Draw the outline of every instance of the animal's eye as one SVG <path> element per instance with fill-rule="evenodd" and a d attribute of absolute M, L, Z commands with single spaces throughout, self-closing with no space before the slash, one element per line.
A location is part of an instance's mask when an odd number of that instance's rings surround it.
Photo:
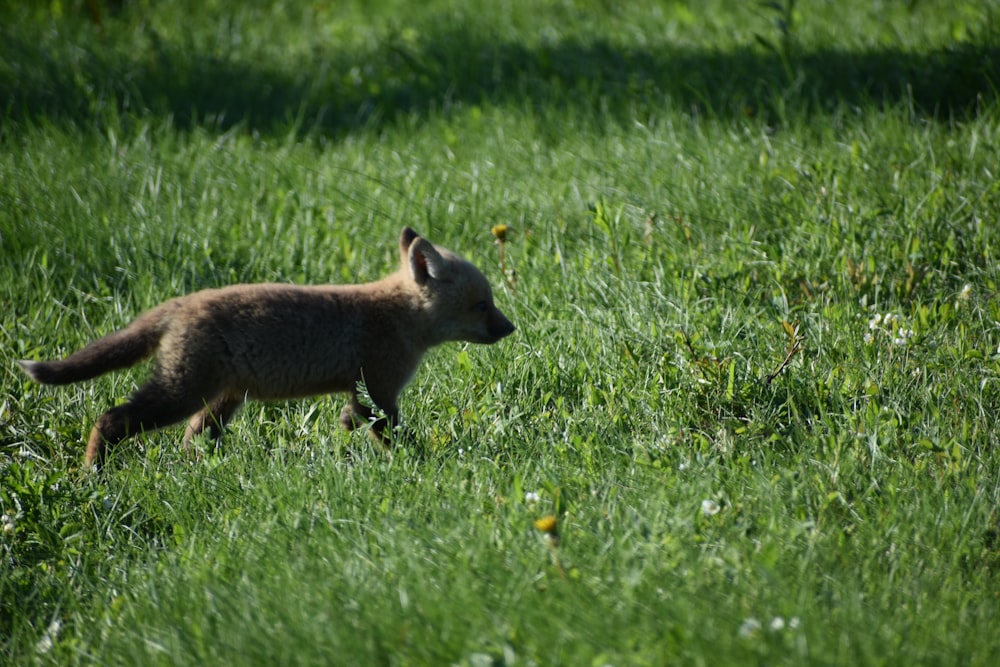
<path fill-rule="evenodd" d="M 488 301 L 484 300 L 474 304 L 472 308 L 476 313 L 485 314 L 487 311 L 489 306 Z"/>

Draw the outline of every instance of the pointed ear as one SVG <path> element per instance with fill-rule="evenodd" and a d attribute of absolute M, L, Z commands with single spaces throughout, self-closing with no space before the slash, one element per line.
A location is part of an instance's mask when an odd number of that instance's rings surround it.
<path fill-rule="evenodd" d="M 417 284 L 423 285 L 432 280 L 440 279 L 444 270 L 444 260 L 434 246 L 423 238 L 417 237 L 409 247 L 409 261 L 412 277 Z"/>
<path fill-rule="evenodd" d="M 417 232 L 407 226 L 402 229 L 399 242 L 401 262 L 405 264 L 408 260 L 409 253 L 409 249 L 414 240 L 420 238 Z"/>

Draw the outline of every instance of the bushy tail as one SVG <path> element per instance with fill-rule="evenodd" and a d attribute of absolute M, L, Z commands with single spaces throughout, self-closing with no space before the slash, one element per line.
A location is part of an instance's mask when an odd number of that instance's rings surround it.
<path fill-rule="evenodd" d="M 131 366 L 154 354 L 169 322 L 172 301 L 141 316 L 125 328 L 94 341 L 65 359 L 57 361 L 38 361 L 22 360 L 16 361 L 24 372 L 36 381 L 45 384 L 62 385 L 89 379 L 110 371 Z"/>

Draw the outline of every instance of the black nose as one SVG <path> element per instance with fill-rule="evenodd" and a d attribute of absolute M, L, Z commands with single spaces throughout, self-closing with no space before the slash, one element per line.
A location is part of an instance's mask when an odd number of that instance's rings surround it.
<path fill-rule="evenodd" d="M 497 339 L 502 338 L 512 333 L 515 329 L 515 325 L 509 321 L 505 320 L 492 328 L 491 333 L 497 337 Z"/>

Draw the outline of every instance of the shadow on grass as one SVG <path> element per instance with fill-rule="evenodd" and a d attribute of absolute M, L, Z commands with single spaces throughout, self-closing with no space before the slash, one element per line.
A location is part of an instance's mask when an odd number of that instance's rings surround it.
<path fill-rule="evenodd" d="M 140 51 L 104 46 L 100 40 L 47 53 L 32 38 L 12 36 L 0 50 L 9 67 L 0 70 L 0 100 L 6 100 L 4 114 L 9 121 L 50 120 L 100 124 L 108 112 L 172 117 L 178 127 L 208 126 L 223 129 L 239 124 L 264 133 L 298 127 L 300 131 L 336 135 L 362 128 L 378 128 L 405 117 L 446 113 L 457 104 L 494 105 L 570 112 L 598 123 L 642 121 L 660 114 L 666 105 L 683 112 L 719 117 L 763 114 L 767 122 L 778 123 L 853 106 L 909 104 L 921 117 L 946 121 L 974 114 L 983 102 L 996 100 L 1000 83 L 1000 46 L 964 43 L 948 49 L 916 54 L 890 49 L 860 53 L 834 50 L 796 53 L 789 62 L 762 48 L 750 47 L 730 52 L 696 51 L 664 45 L 647 48 L 624 48 L 606 41 L 562 41 L 530 48 L 518 43 L 494 43 L 473 33 L 454 30 L 434 35 L 432 39 L 403 44 L 385 43 L 366 53 L 339 51 L 334 46 L 318 48 L 307 62 L 241 60 L 203 53 L 152 36 Z"/>

